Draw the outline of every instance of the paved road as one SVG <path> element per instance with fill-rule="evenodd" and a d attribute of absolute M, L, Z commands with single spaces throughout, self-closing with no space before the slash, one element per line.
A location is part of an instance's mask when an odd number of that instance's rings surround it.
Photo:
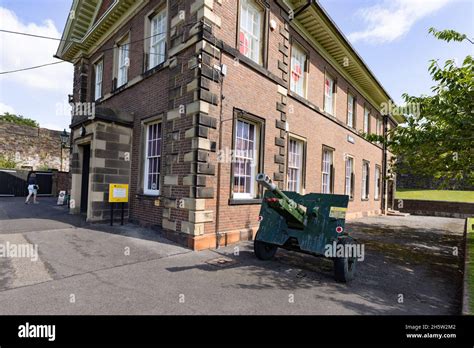
<path fill-rule="evenodd" d="M 461 248 L 464 220 L 432 217 L 379 217 L 356 220 L 349 223 L 347 227 L 366 247 L 364 261 L 358 264 L 357 278 L 349 285 L 336 283 L 333 278 L 332 263 L 324 259 L 279 250 L 274 261 L 262 262 L 255 259 L 250 242 L 213 251 L 193 252 L 165 240 L 153 231 L 131 225 L 123 227 L 86 224 L 66 213 L 65 208 L 54 206 L 54 200 L 43 198 L 40 205 L 24 205 L 19 198 L 0 198 L 0 245 L 8 243 L 38 245 L 39 258 L 36 262 L 26 258 L 0 257 L 0 314 L 454 314 L 458 314 L 461 282 L 460 257 L 453 255 L 454 247 Z M 229 262 L 219 266 L 217 260 L 223 258 Z"/>

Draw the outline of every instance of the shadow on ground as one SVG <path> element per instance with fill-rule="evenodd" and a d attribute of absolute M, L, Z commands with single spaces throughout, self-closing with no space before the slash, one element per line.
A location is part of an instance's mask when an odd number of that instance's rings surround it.
<path fill-rule="evenodd" d="M 264 290 L 305 291 L 310 294 L 312 300 L 329 301 L 356 313 L 365 314 L 458 314 L 460 309 L 462 244 L 462 220 L 424 217 L 378 217 L 348 222 L 346 228 L 365 248 L 365 259 L 358 263 L 356 279 L 350 284 L 336 283 L 333 276 L 333 266 L 330 260 L 283 250 L 278 251 L 274 260 L 265 262 L 257 260 L 253 254 L 252 243 L 245 243 L 211 252 L 195 253 L 189 266 L 167 266 L 166 271 L 176 274 L 182 272 L 184 277 L 194 271 L 216 274 L 211 279 L 222 287 L 222 291 L 231 290 L 253 291 Z M 162 237 L 159 232 L 129 224 L 125 226 L 87 223 L 79 216 L 68 215 L 66 206 L 55 206 L 55 199 L 42 198 L 39 205 L 25 206 L 22 198 L 0 198 L 0 234 L 46 232 L 70 228 L 83 228 L 93 231 L 171 245 L 177 245 Z M 105 256 L 90 246 L 96 242 L 93 232 L 82 235 L 65 237 L 83 259 L 99 259 Z M 9 265 L 0 259 L 0 285 L 11 277 Z M 231 272 L 231 280 L 220 285 L 219 276 Z M 210 255 L 210 259 L 203 261 L 201 255 Z"/>
<path fill-rule="evenodd" d="M 85 216 L 81 215 L 73 215 L 68 213 L 68 207 L 64 205 L 60 206 L 57 205 L 57 199 L 52 197 L 38 197 L 39 205 L 24 205 L 24 197 L 0 197 L 0 234 L 7 234 L 44 231 L 52 231 L 60 229 L 75 228 L 85 228 L 99 232 L 114 234 L 128 237 L 174 245 L 176 244 L 162 237 L 158 230 L 143 227 L 129 223 L 121 226 L 119 221 L 114 221 L 114 225 L 110 227 L 109 223 L 89 223 L 85 221 Z"/>
<path fill-rule="evenodd" d="M 255 259 L 251 242 L 242 247 L 237 256 L 232 251 L 218 251 L 218 256 L 229 260 L 218 266 L 208 262 L 186 267 L 169 267 L 168 272 L 182 272 L 193 269 L 209 272 L 224 272 L 230 269 L 240 269 L 244 279 L 250 274 L 261 281 L 253 284 L 235 282 L 231 287 L 248 290 L 280 289 L 284 290 L 307 289 L 314 289 L 314 297 L 334 301 L 360 314 L 459 314 L 460 306 L 462 271 L 461 261 L 462 239 L 461 229 L 462 221 L 452 219 L 455 229 L 447 230 L 451 221 L 444 221 L 443 228 L 433 228 L 428 219 L 426 228 L 410 226 L 411 220 L 406 225 L 402 219 L 399 225 L 395 225 L 356 221 L 348 223 L 347 227 L 358 241 L 365 246 L 365 259 L 357 264 L 357 277 L 351 284 L 336 283 L 334 279 L 332 261 L 303 254 L 283 250 L 279 250 L 274 260 L 265 262 Z M 351 301 L 347 299 L 355 293 L 361 301 Z M 317 291 L 325 287 L 325 291 Z"/>

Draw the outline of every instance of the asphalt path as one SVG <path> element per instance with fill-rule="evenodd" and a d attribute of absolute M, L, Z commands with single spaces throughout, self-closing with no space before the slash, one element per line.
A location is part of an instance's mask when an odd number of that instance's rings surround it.
<path fill-rule="evenodd" d="M 461 272 L 461 251 L 464 220 L 432 217 L 375 217 L 349 221 L 346 227 L 365 248 L 364 260 L 357 264 L 356 280 L 349 284 L 336 283 L 334 279 L 332 262 L 325 259 L 279 250 L 274 260 L 263 262 L 254 257 L 251 241 L 215 250 L 194 252 L 166 240 L 157 231 L 132 225 L 110 227 L 106 225 L 86 224 L 80 217 L 69 215 L 64 207 L 58 207 L 52 198 L 40 198 L 39 205 L 25 205 L 21 198 L 0 198 L 0 245 L 27 245 L 37 248 L 39 258 L 0 257 L 0 314 L 285 314 L 396 314 L 458 314 L 460 310 Z"/>

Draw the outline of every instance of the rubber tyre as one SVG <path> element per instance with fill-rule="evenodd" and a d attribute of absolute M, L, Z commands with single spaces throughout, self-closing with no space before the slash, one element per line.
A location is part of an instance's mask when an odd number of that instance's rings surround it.
<path fill-rule="evenodd" d="M 352 281 L 355 277 L 356 266 L 357 260 L 353 257 L 349 258 L 345 257 L 334 258 L 334 267 L 335 277 L 336 281 L 341 282 L 348 283 Z M 341 244 L 351 243 L 343 241 Z"/>
<path fill-rule="evenodd" d="M 278 248 L 278 246 L 264 242 L 256 240 L 254 242 L 254 250 L 256 257 L 260 260 L 266 261 L 272 259 L 274 256 Z"/>

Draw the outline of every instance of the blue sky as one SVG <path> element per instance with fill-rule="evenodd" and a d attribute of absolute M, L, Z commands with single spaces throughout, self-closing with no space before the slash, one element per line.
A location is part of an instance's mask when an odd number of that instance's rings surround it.
<path fill-rule="evenodd" d="M 473 54 L 473 46 L 466 43 L 453 43 L 449 44 L 439 41 L 428 35 L 428 28 L 432 26 L 441 29 L 454 29 L 474 38 L 474 0 L 320 0 L 320 2 L 353 45 L 395 101 L 400 103 L 402 93 L 406 92 L 413 95 L 429 94 L 432 82 L 427 71 L 429 60 L 434 58 L 443 60 L 455 58 L 460 62 L 466 55 Z M 55 66 L 24 72 L 0 76 L 0 114 L 4 111 L 14 112 L 38 120 L 42 126 L 55 129 L 68 128 L 69 120 L 67 105 L 67 95 L 72 91 L 72 66 L 66 62 Z M 0 29 L 22 31 L 60 38 L 71 4 L 70 0 L 0 0 Z M 0 72 L 57 61 L 52 58 L 59 42 L 35 39 L 0 33 Z"/>
<path fill-rule="evenodd" d="M 375 75 L 396 102 L 402 102 L 401 96 L 404 92 L 413 95 L 429 94 L 433 83 L 428 72 L 428 67 L 430 59 L 439 59 L 443 62 L 448 59 L 457 58 L 459 63 L 469 54 L 474 55 L 473 45 L 466 43 L 447 43 L 438 40 L 428 33 L 429 27 L 434 27 L 439 30 L 446 29 L 453 29 L 462 33 L 466 33 L 469 37 L 474 37 L 474 0 L 392 0 L 388 1 L 362 0 L 320 0 L 320 2 L 342 31 L 350 40 L 353 45 Z M 352 34 L 369 29 L 373 32 L 382 33 L 378 36 L 370 35 L 365 39 L 353 40 L 357 35 Z M 364 12 L 378 19 L 376 27 L 368 27 L 364 19 Z M 385 18 L 383 9 L 389 9 L 389 18 Z M 425 11 L 425 15 L 418 10 L 417 2 Z M 403 33 L 399 36 L 394 38 L 389 36 L 394 33 Z M 387 31 L 380 27 L 385 24 Z M 429 8 L 435 9 L 430 13 Z M 390 19 L 395 19 L 392 24 Z M 380 17 L 376 15 L 382 13 Z"/>

